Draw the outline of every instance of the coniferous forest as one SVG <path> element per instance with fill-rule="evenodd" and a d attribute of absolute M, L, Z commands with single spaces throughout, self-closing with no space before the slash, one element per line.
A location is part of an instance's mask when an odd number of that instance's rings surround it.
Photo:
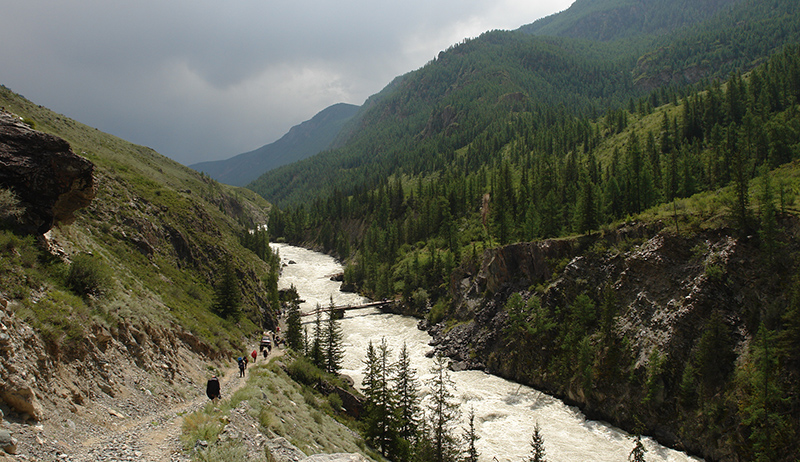
<path fill-rule="evenodd" d="M 548 351 L 536 357 L 510 353 L 493 358 L 499 371 L 521 370 L 513 379 L 552 386 L 556 393 L 580 388 L 591 401 L 591 392 L 628 390 L 628 405 L 642 413 L 617 421 L 632 431 L 658 432 L 655 416 L 661 416 L 673 444 L 690 448 L 711 460 L 796 460 L 800 427 L 800 284 L 796 232 L 797 161 L 800 151 L 800 21 L 793 1 L 693 1 L 695 10 L 675 8 L 684 2 L 652 2 L 645 26 L 592 33 L 574 24 L 594 24 L 603 5 L 630 22 L 638 18 L 627 2 L 577 2 L 568 16 L 556 15 L 515 32 L 493 31 L 445 50 L 426 66 L 399 78 L 365 104 L 330 151 L 268 173 L 249 186 L 280 207 L 270 217 L 270 237 L 323 250 L 346 262 L 345 283 L 374 299 L 397 298 L 406 310 L 448 330 L 469 320 L 455 309 L 454 279 L 477 269 L 486 251 L 515 243 L 586 236 L 599 242 L 624 223 L 657 223 L 684 241 L 698 242 L 687 259 L 702 254 L 701 233 L 714 230 L 753 248 L 761 262 L 748 276 L 764 288 L 760 299 L 709 309 L 686 351 L 678 356 L 654 349 L 642 360 L 619 328 L 621 295 L 608 285 L 570 295 L 548 293 L 549 278 L 526 290 L 483 294 L 505 313 L 505 325 L 494 341 L 520 351 Z M 706 264 L 703 277 L 725 294 L 737 293 L 736 279 L 718 264 Z M 595 244 L 582 258 L 609 251 Z M 570 262 L 554 262 L 554 276 Z M 379 448 L 384 442 L 378 434 L 370 436 Z"/>

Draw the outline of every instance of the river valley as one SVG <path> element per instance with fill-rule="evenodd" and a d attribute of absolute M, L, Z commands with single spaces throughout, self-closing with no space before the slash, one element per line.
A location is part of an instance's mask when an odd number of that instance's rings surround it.
<path fill-rule="evenodd" d="M 480 438 L 477 443 L 482 461 L 518 462 L 530 454 L 530 442 L 534 427 L 538 423 L 544 438 L 547 460 L 557 462 L 606 461 L 626 461 L 634 444 L 632 435 L 604 423 L 586 419 L 579 410 L 536 390 L 478 371 L 450 372 L 456 386 L 455 395 L 461 399 L 463 423 L 460 428 L 466 428 L 466 416 L 474 409 L 476 430 Z M 379 343 L 384 337 L 391 348 L 393 361 L 405 342 L 407 346 L 424 396 L 433 360 L 424 355 L 432 349 L 428 344 L 431 336 L 417 328 L 418 319 L 383 313 L 376 309 L 347 311 L 342 323 L 345 351 L 342 373 L 353 378 L 359 388 L 362 379 L 366 349 L 369 342 Z M 355 294 L 339 292 L 340 283 L 330 280 L 331 275 L 343 271 L 341 265 L 327 255 L 284 244 L 272 244 L 280 253 L 283 269 L 279 282 L 280 289 L 295 286 L 302 300 L 301 309 L 304 313 L 332 302 L 337 305 L 360 304 L 367 300 Z M 663 446 L 645 437 L 646 461 L 696 461 L 701 460 Z"/>

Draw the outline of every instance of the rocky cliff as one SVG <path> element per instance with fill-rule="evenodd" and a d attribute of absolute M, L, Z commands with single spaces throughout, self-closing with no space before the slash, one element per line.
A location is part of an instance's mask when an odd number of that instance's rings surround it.
<path fill-rule="evenodd" d="M 94 165 L 88 160 L 73 153 L 69 143 L 58 137 L 34 130 L 23 122 L 20 117 L 4 111 L 0 111 L 0 187 L 14 191 L 25 208 L 24 222 L 30 228 L 41 234 L 47 232 L 55 222 L 69 224 L 74 221 L 74 212 L 89 205 L 96 195 L 93 175 Z"/>
<path fill-rule="evenodd" d="M 782 255 L 768 263 L 760 240 L 752 236 L 741 236 L 726 228 L 678 234 L 659 224 L 631 224 L 612 232 L 574 239 L 519 244 L 485 251 L 479 266 L 466 265 L 453 278 L 451 286 L 454 302 L 447 320 L 430 328 L 437 349 L 454 360 L 454 367 L 483 369 L 546 391 L 580 407 L 589 417 L 606 420 L 630 431 L 649 433 L 665 444 L 714 460 L 747 460 L 747 441 L 755 431 L 743 424 L 745 392 L 735 391 L 734 376 L 741 382 L 749 359 L 750 347 L 771 306 L 788 303 L 797 245 L 791 237 L 798 226 L 794 219 L 785 216 Z M 705 333 L 722 332 L 717 338 Z"/>

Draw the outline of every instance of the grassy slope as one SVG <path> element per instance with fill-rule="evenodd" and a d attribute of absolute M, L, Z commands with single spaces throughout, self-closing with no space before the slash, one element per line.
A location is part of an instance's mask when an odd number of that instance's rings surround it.
<path fill-rule="evenodd" d="M 306 454 L 360 453 L 379 460 L 366 446 L 362 438 L 353 430 L 347 427 L 354 425 L 353 421 L 340 412 L 334 411 L 330 397 L 325 397 L 306 385 L 302 385 L 295 381 L 283 370 L 281 360 L 292 361 L 289 357 L 249 368 L 247 384 L 217 406 L 210 403 L 201 410 L 186 417 L 183 428 L 183 439 L 185 447 L 192 448 L 197 440 L 202 439 L 211 443 L 204 460 L 216 461 L 247 460 L 243 458 L 237 459 L 237 455 L 244 452 L 245 441 L 219 441 L 218 437 L 225 428 L 231 411 L 245 401 L 254 425 L 258 425 L 257 432 L 271 436 L 277 435 L 284 438 Z"/>
<path fill-rule="evenodd" d="M 235 348 L 243 336 L 260 328 L 259 297 L 265 290 L 263 280 L 269 269 L 265 263 L 240 246 L 236 235 L 243 230 L 242 223 L 265 223 L 269 204 L 250 191 L 223 186 L 146 148 L 129 143 L 36 105 L 3 87 L 0 91 L 0 105 L 34 123 L 36 129 L 62 137 L 71 144 L 73 151 L 91 160 L 96 166 L 97 197 L 90 207 L 79 212 L 73 225 L 54 228 L 51 237 L 69 255 L 89 251 L 109 269 L 113 280 L 106 296 L 86 300 L 73 296 L 64 285 L 65 264 L 49 260 L 27 241 L 4 234 L 4 242 L 11 241 L 4 249 L 23 248 L 32 264 L 16 266 L 11 259 L 7 260 L 13 275 L 2 284 L 5 295 L 27 307 L 21 314 L 35 326 L 52 333 L 51 340 L 57 344 L 69 340 L 78 343 L 89 334 L 90 324 L 103 324 L 113 328 L 120 323 L 166 327 L 174 323 L 190 331 L 211 349 L 207 353 L 219 352 Z M 209 311 L 213 294 L 214 274 L 226 259 L 235 262 L 244 294 L 244 317 L 237 323 L 222 320 Z M 36 300 L 53 300 L 63 313 L 58 321 Z M 63 331 L 72 332 L 65 339 Z M 271 313 L 264 321 L 271 322 Z"/>

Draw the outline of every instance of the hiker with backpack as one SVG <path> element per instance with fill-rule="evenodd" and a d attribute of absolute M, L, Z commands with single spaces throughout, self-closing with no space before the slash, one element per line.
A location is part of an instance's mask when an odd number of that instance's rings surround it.
<path fill-rule="evenodd" d="M 239 378 L 244 377 L 245 373 L 246 363 L 245 364 L 246 359 L 242 357 L 237 358 L 239 369 L 240 374 Z"/>
<path fill-rule="evenodd" d="M 213 402 L 216 400 L 221 398 L 220 388 L 220 384 L 218 379 L 216 375 L 214 375 L 208 380 L 207 384 L 207 388 L 206 392 L 209 399 Z"/>

